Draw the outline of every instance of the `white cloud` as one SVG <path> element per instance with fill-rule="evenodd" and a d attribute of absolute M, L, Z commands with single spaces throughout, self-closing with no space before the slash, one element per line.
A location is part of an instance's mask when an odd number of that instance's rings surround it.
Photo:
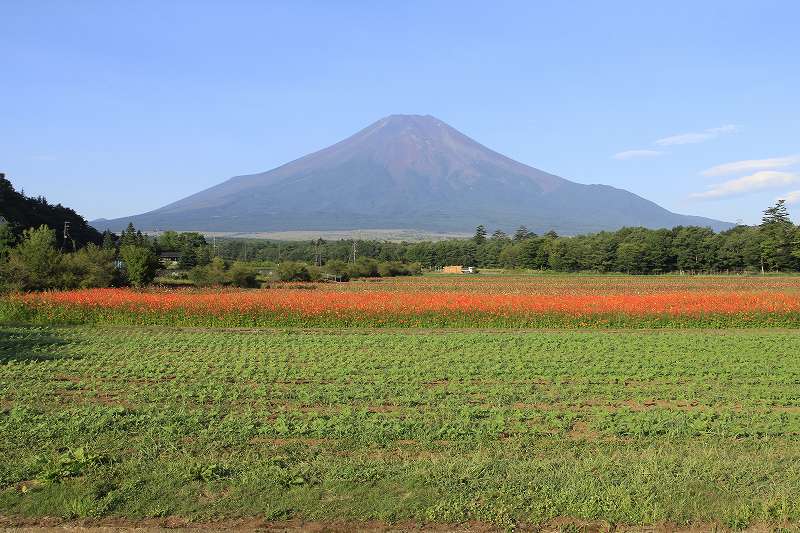
<path fill-rule="evenodd" d="M 767 159 L 738 161 L 715 166 L 702 172 L 701 175 L 710 177 L 727 175 L 742 172 L 783 168 L 800 163 L 800 156 L 789 156 L 785 157 Z"/>
<path fill-rule="evenodd" d="M 659 146 L 667 146 L 702 143 L 716 138 L 724 134 L 733 133 L 739 130 L 739 127 L 735 125 L 723 125 L 723 126 L 707 129 L 701 132 L 693 132 L 671 136 L 657 140 L 653 143 Z"/>
<path fill-rule="evenodd" d="M 706 130 L 706 132 L 719 135 L 719 134 L 734 133 L 739 131 L 740 127 L 736 125 L 728 124 L 729 125 L 724 125 L 720 127 L 712 128 Z"/>
<path fill-rule="evenodd" d="M 658 156 L 663 154 L 663 152 L 654 150 L 629 150 L 627 151 L 619 152 L 613 156 L 613 159 L 622 160 L 627 160 L 637 158 L 649 157 L 653 157 Z"/>
<path fill-rule="evenodd" d="M 786 193 L 777 199 L 784 199 L 787 204 L 795 204 L 800 202 L 800 190 L 793 190 L 795 191 L 790 191 Z"/>
<path fill-rule="evenodd" d="M 763 170 L 746 176 L 714 185 L 707 191 L 699 193 L 694 193 L 690 195 L 692 198 L 703 199 L 712 199 L 744 194 L 757 191 L 781 187 L 796 183 L 800 180 L 800 175 L 790 172 Z"/>

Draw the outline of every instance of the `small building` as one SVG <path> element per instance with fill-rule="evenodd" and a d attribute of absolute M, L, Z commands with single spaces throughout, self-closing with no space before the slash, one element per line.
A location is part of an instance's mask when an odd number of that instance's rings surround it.
<path fill-rule="evenodd" d="M 461 265 L 451 265 L 449 266 L 444 266 L 442 270 L 443 273 L 452 274 L 476 274 L 478 271 L 476 267 L 470 266 L 466 267 Z"/>
<path fill-rule="evenodd" d="M 182 256 L 181 252 L 162 252 L 159 256 L 159 261 L 163 266 L 167 266 L 173 263 L 179 262 Z"/>

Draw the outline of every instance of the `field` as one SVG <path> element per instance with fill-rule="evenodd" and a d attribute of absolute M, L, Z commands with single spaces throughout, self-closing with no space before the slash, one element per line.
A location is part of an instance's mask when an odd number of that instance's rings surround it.
<path fill-rule="evenodd" d="M 12 521 L 103 519 L 214 521 L 257 518 L 263 526 L 301 520 L 349 524 L 469 524 L 498 529 L 542 527 L 569 530 L 654 524 L 663 528 L 792 528 L 800 519 L 800 342 L 795 314 L 800 296 L 800 278 L 520 276 L 430 277 L 326 286 L 286 286 L 250 292 L 81 292 L 6 299 L 0 338 L 0 515 Z M 393 307 L 388 321 L 376 320 L 391 302 L 417 302 L 417 308 Z M 578 309 L 530 307 L 534 302 L 568 302 Z M 480 309 L 459 308 L 451 315 L 451 299 Z M 518 307 L 490 306 L 522 298 Z M 273 305 L 269 314 L 256 305 Z"/>
<path fill-rule="evenodd" d="M 267 290 L 214 290 L 168 289 L 143 292 L 129 289 L 99 289 L 22 295 L 0 300 L 0 321 L 45 324 L 110 324 L 221 327 L 314 327 L 571 328 L 707 328 L 800 327 L 800 277 L 578 276 L 529 275 L 525 276 L 486 276 L 436 275 L 419 278 L 389 278 L 338 284 L 276 284 Z"/>

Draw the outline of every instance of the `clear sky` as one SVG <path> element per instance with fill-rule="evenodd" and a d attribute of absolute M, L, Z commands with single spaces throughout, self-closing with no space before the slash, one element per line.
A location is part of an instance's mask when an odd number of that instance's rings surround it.
<path fill-rule="evenodd" d="M 373 2 L 325 1 L 51 1 L 5 0 L 0 3 L 0 167 L 19 189 L 73 207 L 88 218 L 125 216 L 153 209 L 236 175 L 264 171 L 336 142 L 385 115 L 396 113 L 432 114 L 491 148 L 527 164 L 581 183 L 602 183 L 627 189 L 677 212 L 755 223 L 765 207 L 782 195 L 797 203 L 791 209 L 800 217 L 800 2 L 793 0 L 501 2 L 434 1 Z"/>

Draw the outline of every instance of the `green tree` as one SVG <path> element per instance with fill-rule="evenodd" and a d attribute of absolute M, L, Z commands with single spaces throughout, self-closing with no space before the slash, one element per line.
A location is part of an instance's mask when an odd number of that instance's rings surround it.
<path fill-rule="evenodd" d="M 329 275 L 337 278 L 341 281 L 349 281 L 349 274 L 348 267 L 347 263 L 341 260 L 334 259 L 326 262 L 323 268 L 323 272 Z"/>
<path fill-rule="evenodd" d="M 775 204 L 764 211 L 760 227 L 761 247 L 761 271 L 767 270 L 776 271 L 793 269 L 797 264 L 797 258 L 793 253 L 795 246 L 795 228 L 791 221 L 783 199 L 779 199 Z"/>
<path fill-rule="evenodd" d="M 645 251 L 645 244 L 641 239 L 634 238 L 627 239 L 620 243 L 617 248 L 617 269 L 622 272 L 633 274 L 643 273 L 645 269 L 644 255 Z"/>
<path fill-rule="evenodd" d="M 517 258 L 518 266 L 522 268 L 531 269 L 541 269 L 545 267 L 547 262 L 546 258 L 542 259 L 540 255 L 542 244 L 542 239 L 536 238 L 530 238 L 520 243 L 519 254 Z"/>
<path fill-rule="evenodd" d="M 38 228 L 24 229 L 22 242 L 10 251 L 7 262 L 3 267 L 3 276 L 11 287 L 20 290 L 37 290 L 58 288 L 62 270 L 62 255 L 56 248 L 56 240 L 55 231 L 43 225 Z"/>
<path fill-rule="evenodd" d="M 253 288 L 259 286 L 256 277 L 256 271 L 251 266 L 246 263 L 237 261 L 232 264 L 228 272 L 228 277 L 234 286 L 245 288 Z"/>
<path fill-rule="evenodd" d="M 114 236 L 109 230 L 104 230 L 102 240 L 102 245 L 101 245 L 104 250 L 112 250 L 116 253 L 116 244 Z"/>
<path fill-rule="evenodd" d="M 312 275 L 307 265 L 303 263 L 295 261 L 284 261 L 277 266 L 275 273 L 277 277 L 280 281 L 311 281 Z"/>
<path fill-rule="evenodd" d="M 7 258 L 16 240 L 10 224 L 11 223 L 5 222 L 0 224 L 0 263 L 4 262 Z"/>
<path fill-rule="evenodd" d="M 229 282 L 230 278 L 228 274 L 225 270 L 225 261 L 219 257 L 215 257 L 208 265 L 199 265 L 193 268 L 189 272 L 189 280 L 198 287 L 212 287 L 220 285 L 224 285 Z"/>
<path fill-rule="evenodd" d="M 499 254 L 498 259 L 503 268 L 511 269 L 521 267 L 523 246 L 521 242 L 516 242 L 514 243 L 510 243 L 503 247 Z"/>
<path fill-rule="evenodd" d="M 480 245 L 486 242 L 487 229 L 481 224 L 476 227 L 475 233 L 472 239 L 476 244 Z"/>
<path fill-rule="evenodd" d="M 508 239 L 508 235 L 503 231 L 499 229 L 492 234 L 491 238 L 492 240 L 501 241 L 507 241 Z"/>
<path fill-rule="evenodd" d="M 140 288 L 145 286 L 153 280 L 159 265 L 158 260 L 153 252 L 149 247 L 134 245 L 126 245 L 120 247 L 120 257 L 124 265 L 125 276 L 128 282 L 135 287 Z"/>
<path fill-rule="evenodd" d="M 120 235 L 119 244 L 120 247 L 127 246 L 134 246 L 141 245 L 137 238 L 137 233 L 135 228 L 131 221 L 126 228 Z"/>
<path fill-rule="evenodd" d="M 526 226 L 522 225 L 514 232 L 513 240 L 520 241 L 528 239 L 535 235 L 530 232 Z"/>
<path fill-rule="evenodd" d="M 105 249 L 91 243 L 85 247 L 72 254 L 67 254 L 62 257 L 62 265 L 63 269 L 60 286 L 64 288 L 73 288 L 77 287 L 84 288 L 109 287 L 114 283 L 116 276 L 116 269 L 114 263 L 115 249 Z"/>
<path fill-rule="evenodd" d="M 716 235 L 718 254 L 718 270 L 742 272 L 746 270 L 755 271 L 761 269 L 761 235 L 758 227 L 740 225 Z"/>
<path fill-rule="evenodd" d="M 569 272 L 580 270 L 581 259 L 579 253 L 579 247 L 575 245 L 579 242 L 573 238 L 560 238 L 552 240 L 548 256 L 549 267 L 556 271 Z"/>
<path fill-rule="evenodd" d="M 194 285 L 200 287 L 225 285 L 230 279 L 226 272 L 224 260 L 218 257 L 211 259 L 209 264 L 196 266 L 189 271 L 188 276 Z"/>
<path fill-rule="evenodd" d="M 688 271 L 694 273 L 708 271 L 714 268 L 717 262 L 714 233 L 711 229 L 693 226 L 679 227 L 674 229 L 674 237 L 672 241 L 671 253 L 675 258 L 677 268 L 681 271 Z"/>
<path fill-rule="evenodd" d="M 349 265 L 349 272 L 350 278 L 360 278 L 379 277 L 380 275 L 378 268 L 378 262 L 372 259 L 364 257 L 359 257 L 355 264 Z"/>

